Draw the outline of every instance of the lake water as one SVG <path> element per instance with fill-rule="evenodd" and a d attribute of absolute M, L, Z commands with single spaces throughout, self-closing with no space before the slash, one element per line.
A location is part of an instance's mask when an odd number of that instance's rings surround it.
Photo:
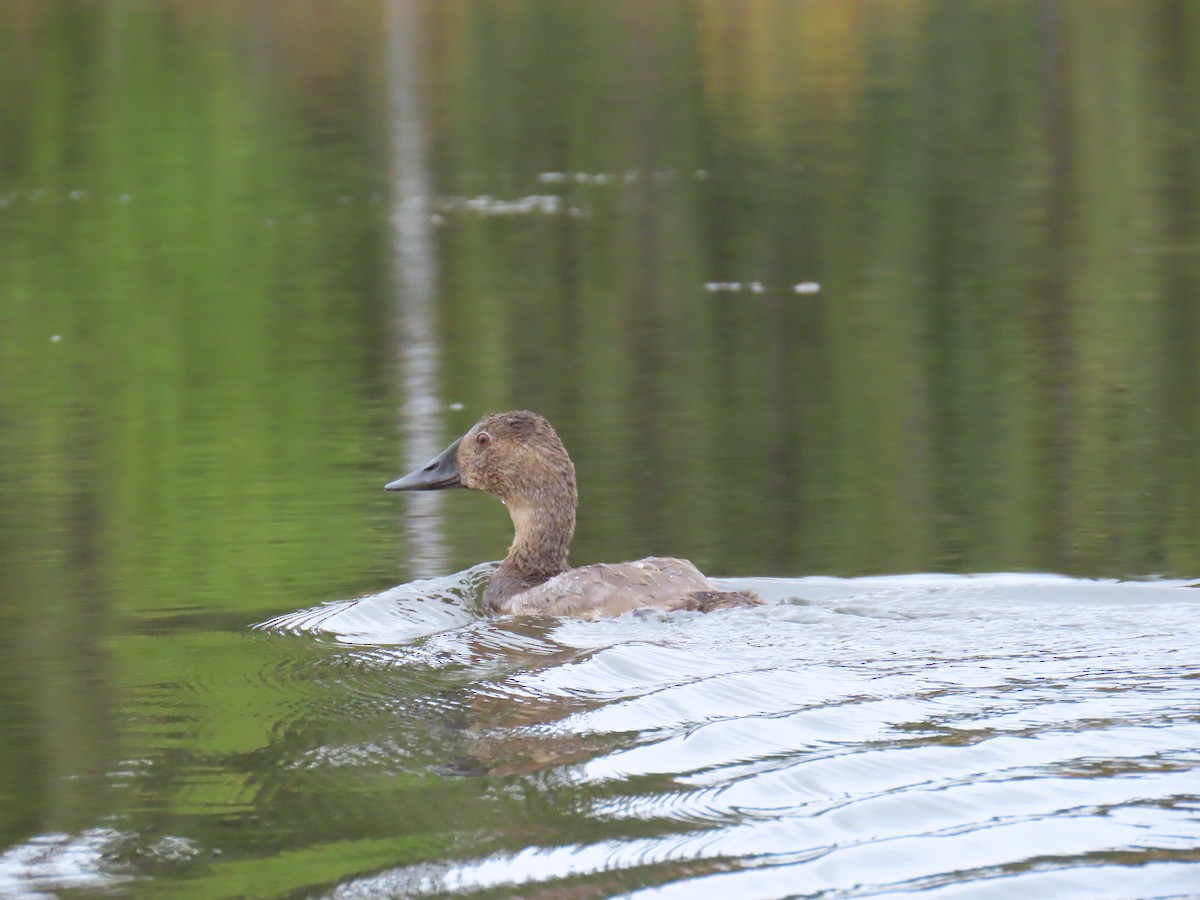
<path fill-rule="evenodd" d="M 1190 4 L 1005 0 L 809 2 L 356 0 L 347 4 L 15 1 L 0 6 L 0 895 L 271 896 L 1200 897 L 1200 589 L 1200 380 L 1200 17 Z M 591 622 L 485 617 L 477 595 L 511 531 L 501 504 L 470 492 L 386 497 L 382 485 L 432 456 L 485 412 L 528 406 L 553 420 L 577 463 L 582 500 L 573 563 L 678 555 L 768 601 L 760 608 Z"/>

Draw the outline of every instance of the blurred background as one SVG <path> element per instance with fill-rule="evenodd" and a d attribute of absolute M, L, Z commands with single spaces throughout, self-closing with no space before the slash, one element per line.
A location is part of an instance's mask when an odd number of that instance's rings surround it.
<path fill-rule="evenodd" d="M 257 665 L 238 632 L 262 617 L 502 557 L 511 529 L 502 506 L 480 495 L 384 496 L 381 485 L 431 456 L 487 411 L 530 407 L 551 418 L 577 462 L 582 497 L 574 564 L 670 553 L 719 576 L 1019 571 L 1117 577 L 1200 573 L 1200 6 L 1180 0 L 594 0 L 153 1 L 7 0 L 0 7 L 0 836 L 0 847 L 38 832 L 87 828 L 113 801 L 112 762 L 169 746 L 179 722 L 156 694 L 200 671 Z M 210 750 L 250 752 L 270 725 L 247 674 L 236 717 L 222 718 L 235 692 L 191 698 Z M 243 785 L 230 773 L 195 802 L 237 804 Z"/>

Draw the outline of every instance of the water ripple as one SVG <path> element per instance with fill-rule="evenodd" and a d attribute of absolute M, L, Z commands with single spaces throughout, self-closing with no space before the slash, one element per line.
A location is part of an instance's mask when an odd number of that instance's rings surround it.
<path fill-rule="evenodd" d="M 326 634 L 348 644 L 402 644 L 421 637 L 468 624 L 479 617 L 475 597 L 495 567 L 495 563 L 483 563 L 455 575 L 416 581 L 375 594 L 348 600 L 332 601 L 316 607 L 284 614 L 258 624 L 254 628 L 269 632 Z"/>
<path fill-rule="evenodd" d="M 637 869 L 647 896 L 960 896 L 968 884 L 970 896 L 1190 896 L 1200 875 L 1200 636 L 1199 595 L 1170 582 L 1082 582 L 1050 575 L 729 581 L 763 593 L 767 606 L 715 614 L 633 615 L 599 622 L 482 620 L 428 637 L 416 649 L 384 648 L 387 653 L 442 654 L 474 669 L 461 697 L 473 731 L 472 754 L 482 769 L 569 793 L 608 838 L 544 843 L 435 865 L 402 867 L 340 886 L 336 896 L 486 891 L 582 878 L 619 892 L 615 873 Z"/>

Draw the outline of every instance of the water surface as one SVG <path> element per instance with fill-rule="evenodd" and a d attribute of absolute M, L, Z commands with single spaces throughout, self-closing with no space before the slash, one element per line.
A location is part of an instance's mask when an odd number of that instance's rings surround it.
<path fill-rule="evenodd" d="M 674 894 L 684 896 L 1194 896 L 1200 880 L 1198 600 L 1185 585 L 1200 581 L 1200 18 L 1189 3 L 1008 0 L 806 2 L 359 0 L 346 4 L 18 1 L 0 5 L 0 893 L 196 896 Z M 523 406 L 548 415 L 576 459 L 582 493 L 576 564 L 675 554 L 768 597 L 763 609 L 587 623 L 483 618 L 476 592 L 509 537 L 504 508 L 479 494 L 386 497 L 380 487 L 438 451 L 484 412 Z"/>

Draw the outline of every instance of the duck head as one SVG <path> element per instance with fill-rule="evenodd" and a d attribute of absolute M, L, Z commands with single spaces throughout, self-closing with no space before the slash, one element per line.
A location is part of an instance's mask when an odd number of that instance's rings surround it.
<path fill-rule="evenodd" d="M 487 492 L 511 506 L 540 505 L 549 500 L 567 501 L 573 510 L 576 502 L 575 472 L 570 457 L 554 429 L 544 417 L 530 411 L 513 411 L 486 416 L 426 465 L 385 486 L 388 492 L 439 490 L 460 487 Z"/>
<path fill-rule="evenodd" d="M 507 555 L 491 579 L 484 597 L 493 608 L 499 608 L 506 598 L 567 570 L 569 548 L 575 525 L 577 494 L 574 466 L 555 430 L 545 418 L 528 410 L 487 415 L 425 466 L 385 486 L 391 492 L 436 490 L 460 487 L 487 492 L 506 504 L 514 529 L 514 538 Z"/>

